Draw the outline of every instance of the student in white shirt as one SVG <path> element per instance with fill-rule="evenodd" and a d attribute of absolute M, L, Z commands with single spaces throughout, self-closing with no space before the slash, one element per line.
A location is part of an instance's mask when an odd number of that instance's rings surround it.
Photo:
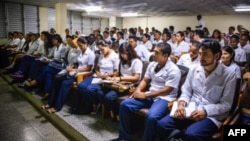
<path fill-rule="evenodd" d="M 215 40 L 219 42 L 221 46 L 221 47 L 225 46 L 225 42 L 223 37 L 221 35 L 221 31 L 217 29 L 216 28 L 213 32 L 211 37 Z"/>
<path fill-rule="evenodd" d="M 235 89 L 236 83 L 236 79 L 235 72 L 230 70 L 226 66 L 222 65 L 219 61 L 221 54 L 221 48 L 220 44 L 216 41 L 210 40 L 206 40 L 201 43 L 201 47 L 199 51 L 200 55 L 200 64 L 189 71 L 186 79 L 182 87 L 182 92 L 180 98 L 178 98 L 178 105 L 173 117 L 168 114 L 158 122 L 158 131 L 160 135 L 160 140 L 162 140 L 170 135 L 171 132 L 176 129 L 186 129 L 183 136 L 182 140 L 195 141 L 203 141 L 210 140 L 212 136 L 216 133 L 222 124 L 222 122 L 228 115 L 230 110 L 233 103 Z M 192 111 L 189 118 L 186 118 L 186 112 L 185 107 L 191 102 L 195 102 L 196 106 L 196 110 Z"/>
<path fill-rule="evenodd" d="M 177 64 L 180 65 L 184 66 L 190 69 L 193 67 L 194 67 L 200 63 L 199 56 L 200 42 L 196 41 L 193 41 L 190 46 L 189 53 L 185 54 L 182 55 L 178 61 Z"/>
<path fill-rule="evenodd" d="M 142 43 L 146 48 L 147 49 L 150 51 L 152 51 L 152 46 L 153 46 L 150 40 L 150 36 L 147 34 L 143 34 L 141 38 L 142 38 Z"/>
<path fill-rule="evenodd" d="M 137 53 L 137 54 L 140 58 L 142 61 L 149 61 L 149 59 L 151 55 L 152 54 L 148 51 L 144 45 L 138 45 L 137 42 L 137 37 L 133 36 L 130 36 L 129 39 L 129 44 L 131 44 L 133 48 L 134 48 Z"/>
<path fill-rule="evenodd" d="M 144 141 L 151 141 L 155 140 L 157 133 L 157 121 L 163 117 L 167 112 L 167 108 L 168 102 L 173 100 L 176 98 L 178 89 L 179 82 L 181 77 L 181 73 L 178 67 L 172 62 L 168 58 L 171 54 L 171 47 L 166 43 L 158 43 L 154 50 L 154 55 L 155 53 L 154 60 L 156 62 L 151 62 L 148 66 L 144 77 L 135 91 L 130 98 L 125 100 L 120 104 L 119 115 L 120 119 L 119 128 L 119 138 L 112 141 L 120 141 L 122 140 L 131 141 L 133 125 L 131 123 L 130 119 L 132 119 L 134 115 L 134 112 L 138 111 L 142 108 L 149 108 L 149 111 L 146 116 L 145 120 L 144 133 L 142 139 Z M 145 92 L 143 90 L 150 84 L 149 90 Z"/>
<path fill-rule="evenodd" d="M 156 30 L 154 33 L 154 42 L 151 44 L 155 45 L 162 42 L 161 38 L 161 34 L 162 35 L 160 31 Z"/>
<path fill-rule="evenodd" d="M 123 81 L 125 81 L 134 83 L 138 83 L 141 77 L 142 70 L 142 66 L 143 66 L 142 62 L 137 55 L 134 49 L 131 45 L 127 43 L 123 43 L 119 48 L 119 56 L 120 60 L 119 69 L 119 76 L 114 76 L 106 79 L 116 82 Z M 106 109 L 112 113 L 111 115 L 113 115 L 112 120 L 115 121 L 117 120 L 117 116 L 119 113 L 119 106 L 117 102 L 117 100 L 118 96 L 125 95 L 129 92 L 128 91 L 121 93 L 118 92 L 114 90 L 108 89 L 104 89 L 103 87 L 103 92 L 105 93 L 97 93 L 100 95 L 103 97 L 104 97 L 104 102 Z"/>
<path fill-rule="evenodd" d="M 188 52 L 189 50 L 189 44 L 184 41 L 184 33 L 182 31 L 178 31 L 176 34 L 176 43 L 174 45 L 174 50 L 172 52 L 173 56 L 178 57 L 176 58 L 180 58 L 182 54 L 184 54 Z"/>
<path fill-rule="evenodd" d="M 234 58 L 234 62 L 240 66 L 244 66 L 247 60 L 246 59 L 246 53 L 243 49 L 238 46 L 239 42 L 239 37 L 236 35 L 232 35 L 230 38 L 230 44 L 233 48 L 235 53 Z"/>
<path fill-rule="evenodd" d="M 90 72 L 94 66 L 95 56 L 94 52 L 91 51 L 88 47 L 88 42 L 86 38 L 84 37 L 79 37 L 77 41 L 78 45 L 80 49 L 79 52 L 75 53 L 77 54 L 76 56 L 73 50 L 75 50 L 73 47 L 68 54 L 68 55 L 72 56 L 73 55 L 75 62 L 71 62 L 67 67 L 66 69 L 65 69 L 68 74 L 63 76 L 65 77 L 57 79 L 55 78 L 53 84 L 54 82 L 51 92 L 48 102 L 46 105 L 42 106 L 42 109 L 48 109 L 48 113 L 53 113 L 61 110 L 63 106 L 63 104 L 67 97 L 69 93 L 70 87 L 73 83 L 75 80 L 75 75 L 79 72 Z M 74 65 L 74 63 L 78 63 L 78 66 Z"/>
<path fill-rule="evenodd" d="M 221 48 L 223 49 L 222 50 L 221 63 L 228 67 L 229 69 L 235 72 L 236 78 L 241 78 L 241 76 L 242 76 L 240 67 L 234 62 L 234 57 L 235 53 L 233 48 L 229 46 L 225 46 Z"/>
<path fill-rule="evenodd" d="M 116 33 L 117 37 L 117 40 L 119 44 L 120 45 L 126 41 L 122 38 L 125 38 L 123 37 L 123 33 L 122 32 L 118 32 Z"/>
<path fill-rule="evenodd" d="M 250 53 L 250 44 L 248 43 L 249 41 L 249 35 L 244 33 L 245 34 L 241 34 L 240 37 L 240 42 L 239 47 L 243 49 L 246 53 Z"/>
<path fill-rule="evenodd" d="M 96 92 L 102 89 L 102 85 L 100 84 L 92 84 L 92 80 L 95 78 L 105 79 L 108 77 L 117 76 L 118 74 L 119 59 L 118 54 L 116 54 L 114 50 L 110 49 L 110 44 L 104 40 L 102 40 L 98 42 L 97 45 L 101 53 L 98 59 L 98 61 L 97 65 L 95 69 L 95 75 L 87 78 L 81 82 L 78 86 L 78 94 L 83 96 L 84 97 L 90 97 L 90 102 L 93 105 L 92 114 L 96 114 L 97 113 L 100 106 L 100 101 L 96 100 L 97 98 Z"/>

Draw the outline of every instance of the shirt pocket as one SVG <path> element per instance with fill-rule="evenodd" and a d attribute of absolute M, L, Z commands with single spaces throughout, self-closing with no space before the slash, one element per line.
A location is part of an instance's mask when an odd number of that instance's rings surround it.
<path fill-rule="evenodd" d="M 216 85 L 212 87 L 212 90 L 210 94 L 209 92 L 208 99 L 211 103 L 218 103 L 222 95 L 223 91 L 223 87 L 221 86 Z"/>

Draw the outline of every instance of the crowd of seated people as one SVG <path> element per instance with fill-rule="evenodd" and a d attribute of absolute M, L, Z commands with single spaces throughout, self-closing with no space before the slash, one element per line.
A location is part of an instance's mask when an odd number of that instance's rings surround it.
<path fill-rule="evenodd" d="M 75 89 L 71 103 L 71 110 L 72 114 L 83 103 L 87 102 L 88 106 L 82 108 L 82 110 L 89 111 L 83 114 L 97 114 L 102 104 L 110 114 L 112 121 L 119 122 L 119 137 L 113 140 L 121 141 L 123 140 L 128 141 L 133 140 L 132 133 L 134 126 L 132 123 L 133 119 L 139 110 L 143 108 L 149 109 L 145 118 L 142 140 L 147 141 L 152 141 L 156 139 L 165 140 L 171 133 L 174 129 L 185 129 L 183 140 L 208 140 L 216 133 L 221 126 L 223 120 L 227 117 L 234 99 L 234 93 L 237 79 L 244 81 L 250 80 L 248 71 L 250 62 L 247 59 L 250 53 L 249 31 L 240 29 L 238 34 L 233 27 L 229 27 L 229 33 L 222 33 L 216 28 L 211 36 L 205 30 L 192 30 L 188 26 L 185 31 L 179 31 L 175 32 L 173 26 L 169 31 L 166 27 L 162 32 L 154 28 L 149 32 L 148 27 L 144 34 L 142 28 L 118 29 L 114 27 L 109 31 L 108 27 L 104 31 L 94 30 L 89 36 L 73 35 L 69 35 L 69 29 L 65 30 L 66 36 L 62 37 L 54 31 L 43 31 L 40 33 L 28 33 L 24 36 L 22 32 L 9 32 L 7 42 L 0 46 L 0 67 L 13 78 L 13 83 L 17 82 L 19 87 L 31 90 L 35 88 L 40 88 L 43 92 L 43 96 L 41 100 L 47 100 L 47 104 L 41 106 L 41 108 L 51 113 L 59 112 L 67 100 L 72 85 L 76 84 Z M 117 102 L 118 97 L 128 95 L 129 91 L 121 92 L 108 88 L 102 86 L 102 80 L 112 81 L 114 83 L 121 81 L 131 82 L 135 84 L 135 89 L 128 98 L 122 101 L 121 103 Z M 249 94 L 245 92 L 241 105 L 239 123 L 244 124 L 250 124 L 250 108 L 246 101 Z M 183 85 L 179 86 L 181 77 L 181 72 L 177 65 L 186 66 L 189 70 L 186 80 Z M 196 111 L 195 109 L 187 119 L 185 108 L 194 101 L 196 107 Z M 170 115 L 170 110 L 167 104 L 177 100 L 178 105 L 174 115 Z M 81 82 L 77 82 L 77 76 L 89 74 Z M 143 68 L 143 62 L 149 62 L 144 75 Z M 176 97 L 180 87 L 181 89 L 181 96 Z"/>

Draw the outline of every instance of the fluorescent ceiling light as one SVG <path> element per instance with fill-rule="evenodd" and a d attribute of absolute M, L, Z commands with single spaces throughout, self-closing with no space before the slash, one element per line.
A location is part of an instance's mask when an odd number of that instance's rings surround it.
<path fill-rule="evenodd" d="M 86 10 L 88 12 L 98 11 L 102 11 L 104 9 L 100 6 L 88 6 L 83 9 Z"/>
<path fill-rule="evenodd" d="M 240 6 L 234 7 L 234 10 L 237 12 L 243 12 L 250 11 L 250 6 L 244 5 L 245 6 Z"/>
<path fill-rule="evenodd" d="M 235 11 L 238 12 L 243 12 L 250 11 L 250 8 L 247 9 L 247 8 L 242 9 L 244 8 L 236 8 Z"/>
<path fill-rule="evenodd" d="M 133 8 L 137 7 L 148 6 L 148 4 L 146 3 L 137 3 L 135 4 L 124 5 L 120 7 L 122 8 Z"/>
<path fill-rule="evenodd" d="M 121 13 L 121 16 L 124 17 L 132 17 L 139 16 L 139 14 L 137 13 Z"/>

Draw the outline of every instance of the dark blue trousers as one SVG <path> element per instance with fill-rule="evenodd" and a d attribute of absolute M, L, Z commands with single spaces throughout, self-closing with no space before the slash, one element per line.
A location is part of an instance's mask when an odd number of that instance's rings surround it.
<path fill-rule="evenodd" d="M 218 131 L 218 127 L 208 118 L 203 119 L 199 121 L 194 121 L 187 119 L 181 120 L 173 118 L 168 115 L 167 115 L 159 121 L 158 122 L 158 131 L 160 136 L 160 140 L 162 140 L 168 136 L 173 130 L 178 129 L 183 130 L 181 129 L 186 129 L 185 132 L 183 141 L 210 141 L 212 136 Z"/>
<path fill-rule="evenodd" d="M 119 138 L 123 139 L 127 141 L 131 141 L 132 139 L 132 130 L 133 126 L 131 123 L 133 119 L 135 112 L 142 108 L 149 108 L 149 111 L 146 117 L 145 121 L 145 125 L 144 132 L 142 140 L 145 141 L 153 141 L 156 139 L 157 133 L 157 121 L 161 119 L 167 112 L 167 107 L 168 101 L 161 99 L 154 100 L 150 98 L 144 100 L 140 100 L 132 98 L 131 98 L 124 100 L 120 105 L 119 118 L 120 116 L 119 129 Z"/>

